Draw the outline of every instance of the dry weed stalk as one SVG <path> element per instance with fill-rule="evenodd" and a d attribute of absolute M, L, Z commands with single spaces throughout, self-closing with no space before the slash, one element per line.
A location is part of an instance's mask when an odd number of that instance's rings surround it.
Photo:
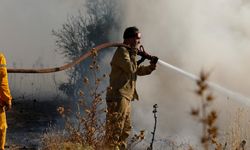
<path fill-rule="evenodd" d="M 245 147 L 247 143 L 245 142 L 249 140 L 248 139 L 247 136 L 249 135 L 248 132 L 249 134 L 248 128 L 248 124 L 244 124 L 244 123 L 248 117 L 248 110 L 247 112 L 243 109 L 242 108 L 238 108 L 236 112 L 234 113 L 235 117 L 232 117 L 233 119 L 228 127 L 229 132 L 225 134 L 227 134 L 227 135 L 225 139 L 228 143 L 228 145 L 231 149 L 238 150 L 243 150 L 247 149 Z M 243 139 L 245 140 L 242 140 Z"/>
<path fill-rule="evenodd" d="M 96 55 L 97 57 L 97 51 L 94 49 L 91 50 L 92 62 L 89 66 L 89 68 L 92 73 L 92 78 L 84 77 L 83 80 L 83 84 L 88 88 L 83 91 L 79 91 L 80 100 L 77 103 L 76 111 L 72 111 L 72 110 L 62 106 L 57 109 L 58 113 L 62 116 L 65 122 L 64 133 L 59 133 L 51 134 L 51 131 L 44 134 L 43 147 L 47 150 L 67 149 L 68 150 L 82 149 L 91 150 L 102 150 L 107 138 L 108 137 L 113 136 L 105 134 L 107 130 L 113 126 L 107 126 L 105 121 L 109 122 L 111 120 L 105 120 L 105 116 L 108 110 L 104 107 L 102 98 L 104 93 L 107 91 L 103 90 L 99 90 L 102 80 L 106 78 L 105 74 L 98 78 L 98 73 L 100 68 L 97 62 Z M 142 141 L 145 137 L 144 130 L 141 130 L 139 134 L 136 134 L 132 137 L 130 145 L 135 145 Z M 110 86 L 106 89 L 109 90 Z"/>
<path fill-rule="evenodd" d="M 104 108 L 101 108 L 103 102 L 102 95 L 103 95 L 105 91 L 104 90 L 100 91 L 99 92 L 99 87 L 101 82 L 106 76 L 104 75 L 100 78 L 96 77 L 100 67 L 99 66 L 96 59 L 97 53 L 95 49 L 93 49 L 92 52 L 92 56 L 93 60 L 91 65 L 90 63 L 90 69 L 93 73 L 93 82 L 95 82 L 91 84 L 87 77 L 84 77 L 84 84 L 89 88 L 88 93 L 85 94 L 82 90 L 79 94 L 82 98 L 79 102 L 77 106 L 76 119 L 76 126 L 68 121 L 66 125 L 66 127 L 71 134 L 72 141 L 78 141 L 83 145 L 87 145 L 91 146 L 95 149 L 96 149 L 102 145 L 104 140 L 105 130 L 105 123 L 101 116 L 103 116 L 105 112 Z M 90 101 L 90 104 L 85 103 Z"/>
<path fill-rule="evenodd" d="M 218 133 L 218 129 L 215 124 L 218 117 L 217 114 L 218 113 L 214 110 L 210 110 L 209 107 L 214 99 L 214 97 L 212 93 L 208 91 L 208 86 L 207 82 L 209 75 L 210 74 L 203 72 L 205 71 L 201 71 L 200 76 L 196 83 L 198 87 L 197 91 L 196 89 L 196 94 L 200 97 L 201 103 L 200 107 L 193 109 L 192 108 L 191 115 L 194 116 L 201 124 L 202 122 L 202 133 L 201 142 L 205 150 L 208 150 L 209 148 L 209 144 L 213 144 L 215 146 L 215 150 L 222 150 L 222 144 L 218 142 L 217 137 Z"/>
<path fill-rule="evenodd" d="M 75 112 L 70 109 L 67 109 L 63 107 L 58 107 L 58 111 L 65 120 L 65 126 L 64 143 L 69 143 L 73 144 L 80 145 L 86 149 L 100 149 L 103 144 L 105 136 L 105 113 L 106 111 L 103 104 L 103 95 L 105 92 L 105 90 L 101 90 L 99 89 L 101 81 L 107 76 L 105 75 L 99 78 L 98 76 L 99 66 L 96 59 L 97 53 L 95 49 L 92 50 L 92 62 L 89 67 L 92 73 L 92 77 L 90 81 L 87 77 L 83 77 L 83 83 L 86 88 L 85 92 L 79 91 L 80 98 L 77 104 Z M 75 148 L 71 147 L 73 148 L 68 148 L 73 150 Z"/>
<path fill-rule="evenodd" d="M 155 137 L 156 128 L 157 124 L 157 114 L 156 116 L 158 106 L 159 105 L 155 104 L 153 106 L 153 111 L 152 111 L 154 115 L 154 122 L 155 120 L 154 124 L 154 128 L 152 133 L 151 131 L 152 135 L 152 139 L 150 145 L 147 149 L 148 150 L 153 150 L 153 145 Z"/>
<path fill-rule="evenodd" d="M 136 145 L 141 142 L 145 139 L 145 130 L 141 130 L 138 134 L 134 134 L 134 135 L 129 142 L 129 146 L 128 144 L 129 149 L 133 150 Z M 147 149 L 148 150 L 153 150 L 153 145 L 155 137 L 156 130 L 157 124 L 157 114 L 156 116 L 158 106 L 159 105 L 155 104 L 153 106 L 153 111 L 152 111 L 154 115 L 154 127 L 152 133 L 151 131 L 152 137 L 152 139 L 150 145 Z"/>
<path fill-rule="evenodd" d="M 142 142 L 145 138 L 145 130 L 141 130 L 139 133 L 135 133 L 133 137 L 131 138 L 129 142 L 128 147 L 130 150 L 134 149 L 134 148 L 138 143 Z"/>

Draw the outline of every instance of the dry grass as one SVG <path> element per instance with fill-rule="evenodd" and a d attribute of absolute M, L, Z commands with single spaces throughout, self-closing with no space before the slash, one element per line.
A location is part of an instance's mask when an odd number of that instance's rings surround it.
<path fill-rule="evenodd" d="M 58 111 L 65 120 L 64 131 L 59 131 L 55 128 L 51 128 L 43 135 L 42 142 L 42 149 L 49 150 L 55 150 L 59 149 L 66 150 L 97 150 L 101 149 L 105 142 L 105 131 L 109 128 L 105 126 L 106 122 L 105 117 L 107 111 L 104 104 L 103 95 L 106 91 L 99 89 L 101 82 L 106 78 L 106 74 L 98 78 L 99 68 L 96 58 L 97 54 L 93 49 L 92 54 L 93 61 L 89 68 L 92 73 L 92 78 L 83 77 L 83 84 L 89 89 L 83 91 L 79 91 L 80 98 L 77 103 L 75 110 L 62 106 L 58 107 Z M 199 80 L 196 81 L 197 87 L 196 94 L 199 98 L 199 106 L 191 110 L 191 114 L 197 122 L 201 124 L 202 126 L 200 141 L 204 150 L 214 149 L 217 150 L 244 150 L 246 145 L 246 140 L 247 135 L 241 135 L 245 132 L 240 123 L 246 120 L 241 120 L 243 114 L 240 110 L 236 115 L 235 119 L 231 125 L 227 130 L 232 131 L 218 138 L 219 129 L 217 126 L 218 116 L 217 111 L 212 108 L 211 106 L 215 99 L 214 95 L 209 90 L 207 82 L 209 74 L 201 71 Z M 129 149 L 134 149 L 138 143 L 142 142 L 145 138 L 145 131 L 143 130 L 133 135 L 128 144 Z M 193 146 L 189 146 L 188 150 L 194 150 Z M 174 149 L 175 145 L 171 147 Z M 245 119 L 248 116 L 244 116 Z"/>
<path fill-rule="evenodd" d="M 104 141 L 105 133 L 105 122 L 104 117 L 106 109 L 103 104 L 103 95 L 105 91 L 99 89 L 100 84 L 102 80 L 107 76 L 102 74 L 102 77 L 98 78 L 99 68 L 96 57 L 97 55 L 96 51 L 93 48 L 92 53 L 92 62 L 89 67 L 89 68 L 92 73 L 92 77 L 90 81 L 88 77 L 84 77 L 83 83 L 87 88 L 85 94 L 83 91 L 79 91 L 80 98 L 77 103 L 75 109 L 64 107 L 65 106 L 58 107 L 57 111 L 61 114 L 65 121 L 64 131 L 57 132 L 55 129 L 48 132 L 43 136 L 43 145 L 42 143 L 44 149 L 52 150 L 60 148 L 69 150 L 82 149 L 101 149 Z"/>
<path fill-rule="evenodd" d="M 42 139 L 43 143 L 42 144 L 42 149 L 47 150 L 59 150 L 57 149 L 64 150 L 93 150 L 93 148 L 89 147 L 83 147 L 83 145 L 73 142 L 69 141 L 64 137 L 68 137 L 62 132 L 58 132 L 56 129 L 50 128 L 50 131 L 46 132 L 43 136 Z"/>
<path fill-rule="evenodd" d="M 234 119 L 227 129 L 225 129 L 230 131 L 230 132 L 220 136 L 222 137 L 218 137 L 219 129 L 216 125 L 218 120 L 218 115 L 216 111 L 211 108 L 211 104 L 215 99 L 212 93 L 209 91 L 207 83 L 208 78 L 209 74 L 202 71 L 200 74 L 200 78 L 199 79 L 196 83 L 198 88 L 195 93 L 200 97 L 200 106 L 197 108 L 193 108 L 191 112 L 191 114 L 198 122 L 202 124 L 202 135 L 200 139 L 200 141 L 202 145 L 204 150 L 214 149 L 215 150 L 245 150 L 246 142 L 247 141 L 243 139 L 248 136 L 244 136 L 244 138 L 242 134 L 246 132 L 246 127 L 242 129 L 242 125 L 245 120 L 241 120 L 241 118 L 246 118 L 246 116 L 242 117 L 243 114 L 247 114 L 242 112 L 244 110 L 238 110 L 235 117 L 233 117 Z M 224 129 L 220 129 L 221 131 Z M 189 148 L 192 149 L 194 148 Z"/>
<path fill-rule="evenodd" d="M 202 144 L 204 149 L 207 150 L 211 148 L 209 147 L 216 147 L 213 149 L 218 150 L 222 150 L 222 144 L 218 142 L 217 135 L 218 137 L 218 129 L 216 125 L 216 123 L 218 116 L 216 111 L 209 108 L 214 99 L 214 98 L 213 94 L 209 91 L 208 87 L 207 82 L 209 75 L 210 74 L 203 72 L 205 71 L 201 71 L 199 81 L 198 79 L 196 83 L 198 88 L 195 93 L 200 97 L 200 105 L 198 108 L 194 108 L 191 110 L 191 114 L 198 122 L 202 124 L 202 135 L 200 139 L 201 144 Z"/>
<path fill-rule="evenodd" d="M 224 135 L 226 136 L 222 139 L 227 142 L 227 147 L 230 147 L 235 150 L 241 150 L 246 149 L 245 146 L 246 148 L 247 141 L 249 141 L 248 137 L 250 132 L 248 126 L 249 121 L 246 125 L 247 120 L 244 119 L 248 118 L 248 113 L 245 109 L 239 108 L 236 112 L 232 117 L 232 121 L 231 122 L 226 129 L 227 132 Z"/>
<path fill-rule="evenodd" d="M 96 57 L 97 53 L 94 48 L 92 51 L 92 62 L 89 67 L 89 68 L 92 73 L 92 78 L 84 77 L 83 79 L 83 83 L 87 88 L 83 91 L 79 91 L 80 98 L 77 103 L 75 110 L 73 110 L 64 106 L 58 107 L 57 111 L 59 112 L 64 119 L 65 123 L 64 130 L 59 132 L 56 128 L 49 127 L 51 128 L 43 135 L 42 140 L 42 149 L 51 150 L 63 149 L 72 150 L 83 149 L 90 150 L 94 149 L 101 150 L 106 142 L 105 140 L 107 136 L 113 136 L 111 135 L 106 135 L 105 132 L 109 127 L 105 127 L 106 123 L 105 116 L 107 112 L 103 99 L 105 90 L 100 90 L 100 85 L 102 81 L 106 78 L 106 75 L 102 75 L 101 77 L 98 77 L 100 67 L 99 66 Z M 138 133 L 140 134 L 135 134 L 129 142 L 130 149 L 144 139 L 144 132 L 143 130 Z"/>

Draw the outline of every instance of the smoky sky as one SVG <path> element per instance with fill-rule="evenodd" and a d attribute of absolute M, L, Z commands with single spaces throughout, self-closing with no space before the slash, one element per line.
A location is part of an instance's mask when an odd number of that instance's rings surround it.
<path fill-rule="evenodd" d="M 142 33 L 142 43 L 149 54 L 158 56 L 160 59 L 194 74 L 198 74 L 201 69 L 211 71 L 211 75 L 210 80 L 234 91 L 250 96 L 249 88 L 250 86 L 249 74 L 250 36 L 250 3 L 246 0 L 191 0 L 187 1 L 179 0 L 128 0 L 124 1 L 119 1 L 121 5 L 122 16 L 121 23 L 122 29 L 129 26 L 137 26 Z M 5 53 L 8 64 L 11 68 L 15 62 L 17 67 L 28 68 L 32 67 L 36 63 L 45 66 L 51 66 L 63 64 L 65 60 L 62 56 L 55 52 L 55 40 L 51 33 L 52 29 L 56 30 L 61 28 L 62 24 L 66 22 L 68 17 L 77 13 L 79 9 L 83 10 L 84 0 L 0 0 L 0 50 Z M 192 107 L 198 107 L 199 98 L 194 95 L 195 83 L 173 71 L 158 65 L 158 69 L 149 76 L 139 77 L 137 84 L 137 89 L 140 96 L 140 101 L 133 102 L 133 122 L 135 130 L 146 129 L 148 136 L 153 128 L 153 120 L 152 107 L 156 102 L 159 106 L 157 132 L 157 136 L 177 139 L 181 142 L 192 143 L 199 141 L 200 131 L 201 126 L 188 114 Z M 219 133 L 223 135 L 234 120 L 235 113 L 240 109 L 241 116 L 249 118 L 247 114 L 249 108 L 245 108 L 230 97 L 214 91 L 216 95 L 216 100 L 215 105 L 220 118 L 218 122 L 219 126 L 224 129 Z M 243 128 L 248 120 L 243 119 L 242 126 L 242 132 L 247 132 Z M 109 64 L 111 53 L 105 60 L 105 64 Z M 115 37 L 120 34 L 124 31 L 114 32 Z M 12 81 L 18 82 L 16 77 L 12 76 Z M 244 138 L 247 138 L 250 133 L 240 136 Z M 40 77 L 43 79 L 39 83 L 46 81 L 46 77 Z M 23 88 L 25 85 L 20 84 L 17 88 Z M 31 75 L 30 78 L 36 78 Z"/>
<path fill-rule="evenodd" d="M 23 67 L 31 67 L 41 56 L 44 65 L 60 64 L 64 62 L 60 56 L 55 53 L 55 40 L 52 34 L 51 30 L 58 30 L 66 21 L 68 17 L 75 14 L 82 7 L 84 1 L 80 0 L 66 1 L 68 0 L 45 0 L 41 1 L 37 0 L 25 0 L 21 1 L 15 0 L 1 0 L 0 3 L 0 47 L 1 51 L 5 53 L 8 64 L 10 67 L 14 62 L 18 63 L 17 66 L 20 66 L 20 63 L 22 63 Z"/>
<path fill-rule="evenodd" d="M 241 0 L 213 0 L 209 1 L 203 0 L 193 0 L 189 1 L 175 0 L 159 0 L 155 1 L 151 0 L 141 1 L 143 0 L 131 1 L 123 2 L 124 8 L 124 27 L 136 25 L 142 31 L 142 43 L 148 52 L 171 64 L 197 75 L 203 69 L 211 72 L 210 80 L 234 91 L 239 92 L 244 95 L 250 96 L 249 88 L 250 82 L 248 79 L 249 74 L 250 36 L 249 20 L 250 14 L 250 2 Z M 201 127 L 189 114 L 191 108 L 199 106 L 199 98 L 194 94 L 195 86 L 195 82 L 191 81 L 172 70 L 158 65 L 157 70 L 150 76 L 138 78 L 137 86 L 141 101 L 133 103 L 134 123 L 137 128 L 153 129 L 153 120 L 152 107 L 156 102 L 159 106 L 159 111 L 157 135 L 164 137 L 170 137 L 184 141 L 194 143 L 198 141 L 201 131 Z M 220 134 L 221 136 L 225 135 L 228 125 L 232 123 L 237 109 L 244 107 L 245 115 L 246 117 L 249 108 L 244 106 L 244 103 L 238 104 L 236 99 L 225 94 L 214 91 L 216 98 L 215 105 L 212 107 L 217 110 L 220 118 L 217 124 L 221 127 Z M 247 116 L 245 121 L 242 126 L 247 124 Z"/>
<path fill-rule="evenodd" d="M 8 68 L 35 68 L 54 67 L 62 65 L 67 61 L 59 52 L 56 52 L 55 38 L 52 34 L 52 30 L 56 31 L 62 28 L 62 24 L 66 23 L 68 18 L 77 14 L 80 9 L 84 12 L 84 0 L 74 0 L 70 1 L 66 0 L 25 0 L 21 1 L 17 0 L 0 0 L 0 51 L 5 54 Z M 58 91 L 53 79 L 59 83 L 66 81 L 65 72 L 59 72 L 61 73 L 40 75 L 28 74 L 9 74 L 9 80 L 12 94 L 15 98 L 21 94 L 26 96 L 33 95 L 37 97 Z"/>

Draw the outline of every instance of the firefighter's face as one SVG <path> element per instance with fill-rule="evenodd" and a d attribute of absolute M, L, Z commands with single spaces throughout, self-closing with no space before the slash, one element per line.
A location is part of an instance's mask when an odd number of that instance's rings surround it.
<path fill-rule="evenodd" d="M 135 37 L 130 38 L 130 46 L 134 48 L 139 48 L 141 37 L 141 33 L 138 32 Z"/>

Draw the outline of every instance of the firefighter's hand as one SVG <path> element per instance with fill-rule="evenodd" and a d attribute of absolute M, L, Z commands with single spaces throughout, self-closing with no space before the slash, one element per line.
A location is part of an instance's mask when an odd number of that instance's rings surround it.
<path fill-rule="evenodd" d="M 150 61 L 151 66 L 152 64 L 156 65 L 158 61 L 158 57 L 156 56 L 152 56 L 151 60 Z"/>
<path fill-rule="evenodd" d="M 150 56 L 147 52 L 143 51 L 138 51 L 138 53 L 136 53 L 144 59 L 151 59 L 151 54 Z"/>
<path fill-rule="evenodd" d="M 11 109 L 12 108 L 12 104 L 10 103 L 6 103 L 5 106 L 5 110 L 7 111 Z"/>
<path fill-rule="evenodd" d="M 137 54 L 142 57 L 145 57 L 146 55 L 145 51 L 141 51 L 139 50 Z"/>
<path fill-rule="evenodd" d="M 141 59 L 137 61 L 137 62 L 138 67 L 141 63 L 145 61 L 145 58 L 143 56 Z"/>
<path fill-rule="evenodd" d="M 156 69 L 156 64 L 150 64 L 150 67 L 152 71 Z"/>

